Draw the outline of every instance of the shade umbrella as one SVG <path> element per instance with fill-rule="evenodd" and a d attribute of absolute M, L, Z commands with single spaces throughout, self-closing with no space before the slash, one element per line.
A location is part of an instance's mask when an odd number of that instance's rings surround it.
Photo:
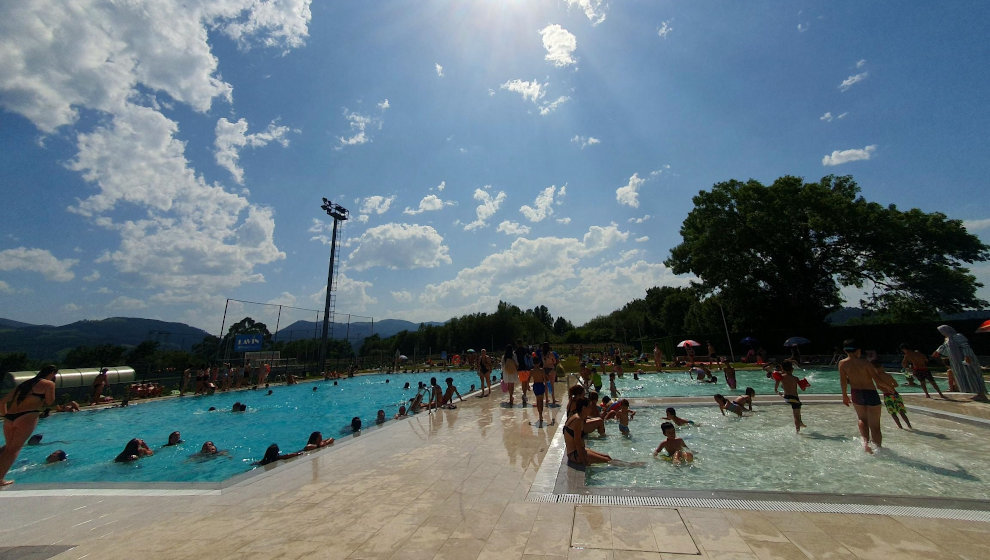
<path fill-rule="evenodd" d="M 466 349 L 466 353 L 475 353 L 476 351 L 472 348 L 467 350 Z"/>
<path fill-rule="evenodd" d="M 753 337 L 749 336 L 747 336 L 740 341 L 740 343 L 744 345 L 755 346 L 759 344 L 758 340 Z"/>
<path fill-rule="evenodd" d="M 678 343 L 676 346 L 681 348 L 689 346 L 696 347 L 701 346 L 699 345 L 701 344 L 696 341 L 690 339 L 686 339 Z"/>
<path fill-rule="evenodd" d="M 782 344 L 786 347 L 793 347 L 801 345 L 810 343 L 811 341 L 803 337 L 795 336 L 789 338 Z"/>
<path fill-rule="evenodd" d="M 978 333 L 985 333 L 990 332 L 990 320 L 988 320 L 983 322 L 980 326 L 975 332 Z"/>
<path fill-rule="evenodd" d="M 408 360 L 408 357 L 405 355 L 399 355 L 398 358 L 400 360 Z"/>

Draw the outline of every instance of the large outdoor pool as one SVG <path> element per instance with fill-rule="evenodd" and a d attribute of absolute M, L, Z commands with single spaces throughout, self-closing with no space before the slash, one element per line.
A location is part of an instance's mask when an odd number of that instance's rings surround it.
<path fill-rule="evenodd" d="M 475 372 L 459 372 L 424 374 L 365 375 L 349 379 L 303 383 L 292 386 L 272 386 L 272 396 L 262 389 L 221 393 L 211 396 L 190 396 L 136 404 L 129 407 L 56 414 L 40 421 L 35 432 L 43 434 L 41 445 L 24 447 L 8 476 L 20 485 L 30 483 L 219 482 L 255 468 L 251 463 L 261 459 L 270 443 L 277 443 L 284 454 L 304 448 L 311 431 L 321 431 L 324 437 L 351 437 L 350 424 L 353 417 L 360 417 L 365 430 L 374 427 L 377 410 L 383 409 L 390 420 L 400 407 L 415 395 L 418 381 L 429 383 L 430 376 L 436 376 L 441 387 L 445 387 L 444 378 L 453 377 L 461 394 L 466 395 L 471 385 L 479 382 Z M 154 451 L 154 455 L 129 463 L 112 462 L 129 439 L 143 438 Z M 193 456 L 208 439 L 230 454 L 203 460 Z M 46 466 L 44 458 L 57 449 L 66 450 L 69 460 Z M 185 443 L 163 448 L 170 432 L 179 430 Z M 230 412 L 233 402 L 247 403 L 247 412 Z M 411 389 L 402 389 L 405 382 L 410 382 Z"/>
<path fill-rule="evenodd" d="M 692 465 L 674 465 L 651 454 L 664 438 L 660 430 L 664 407 L 641 407 L 630 425 L 632 437 L 620 437 L 616 424 L 608 423 L 609 435 L 602 439 L 588 438 L 588 447 L 622 460 L 646 462 L 645 468 L 621 468 L 594 465 L 585 471 L 587 487 L 648 488 L 699 490 L 746 490 L 950 498 L 990 499 L 990 476 L 986 467 L 990 458 L 986 445 L 989 428 L 907 411 L 914 430 L 898 430 L 885 410 L 882 419 L 883 447 L 875 456 L 864 453 L 853 410 L 842 405 L 806 403 L 802 410 L 807 428 L 795 435 L 790 406 L 780 405 L 762 406 L 758 403 L 752 417 L 721 416 L 716 405 L 676 407 L 678 416 L 698 422 L 676 430 L 696 456 Z"/>
<path fill-rule="evenodd" d="M 670 396 L 710 396 L 716 393 L 728 395 L 738 395 L 743 393 L 746 387 L 753 387 L 757 394 L 773 394 L 774 380 L 767 377 L 763 370 L 740 370 L 736 372 L 737 386 L 734 390 L 728 387 L 725 381 L 723 372 L 714 369 L 713 373 L 719 378 L 717 383 L 705 383 L 699 382 L 687 372 L 647 373 L 640 375 L 638 380 L 633 378 L 633 373 L 627 371 L 622 378 L 616 378 L 616 385 L 623 398 L 644 398 Z M 795 377 L 807 379 L 810 384 L 805 394 L 837 394 L 841 393 L 837 368 L 816 368 L 814 369 L 795 369 Z M 921 387 L 907 385 L 904 375 L 897 372 L 890 372 L 900 385 L 897 391 L 901 393 L 923 392 Z M 609 384 L 607 375 L 603 375 L 602 395 L 608 394 Z M 939 379 L 939 385 L 943 391 L 947 391 L 947 383 Z M 935 393 L 930 386 L 928 391 Z"/>

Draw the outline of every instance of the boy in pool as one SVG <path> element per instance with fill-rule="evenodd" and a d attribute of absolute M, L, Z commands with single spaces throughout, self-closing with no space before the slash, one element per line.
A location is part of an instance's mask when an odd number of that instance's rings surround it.
<path fill-rule="evenodd" d="M 447 385 L 446 389 L 442 397 L 442 405 L 446 408 L 456 408 L 452 400 L 455 393 L 462 402 L 463 398 L 457 389 L 453 384 L 453 378 L 449 377 L 444 380 Z"/>
<path fill-rule="evenodd" d="M 616 375 L 613 371 L 612 373 L 609 373 L 610 386 L 609 391 L 610 389 L 610 394 L 613 399 L 617 397 L 621 394 L 618 390 L 615 383 Z"/>
<path fill-rule="evenodd" d="M 618 407 L 611 410 L 606 414 L 605 419 L 616 419 L 618 422 L 620 432 L 627 437 L 631 435 L 628 425 L 631 418 L 635 417 L 635 411 L 631 411 L 629 408 L 629 403 L 628 399 L 621 399 Z"/>
<path fill-rule="evenodd" d="M 669 407 L 665 409 L 666 415 L 664 419 L 672 422 L 678 426 L 681 426 L 689 424 L 693 425 L 695 422 L 691 420 L 681 418 L 676 415 L 676 411 L 673 407 Z"/>
<path fill-rule="evenodd" d="M 793 374 L 793 363 L 789 361 L 783 361 L 781 368 L 781 374 L 775 381 L 774 391 L 784 398 L 785 401 L 791 406 L 794 423 L 797 432 L 799 433 L 801 428 L 807 426 L 802 422 L 801 411 L 802 404 L 798 396 L 799 385 L 798 380 Z M 783 390 L 779 390 L 782 386 Z"/>
<path fill-rule="evenodd" d="M 687 449 L 686 444 L 683 439 L 676 436 L 676 431 L 674 425 L 668 421 L 661 424 L 662 433 L 667 437 L 654 451 L 653 456 L 656 457 L 662 450 L 666 450 L 670 459 L 673 464 L 679 464 L 683 461 L 689 462 L 693 462 L 693 453 Z"/>
<path fill-rule="evenodd" d="M 876 368 L 875 379 L 876 386 L 883 394 L 883 401 L 886 409 L 892 417 L 899 429 L 904 429 L 898 417 L 899 414 L 909 428 L 913 429 L 906 415 L 906 410 L 903 399 L 896 390 L 898 383 L 885 369 L 879 359 L 875 359 L 870 362 Z"/>
<path fill-rule="evenodd" d="M 756 392 L 751 388 L 746 388 L 746 394 L 738 397 L 732 401 L 728 401 L 722 394 L 715 394 L 713 398 L 719 406 L 721 414 L 725 415 L 726 411 L 733 413 L 742 418 L 744 410 L 752 411 L 752 397 Z"/>
<path fill-rule="evenodd" d="M 591 382 L 594 387 L 596 392 L 601 393 L 602 385 L 602 380 L 601 376 L 596 367 L 591 367 Z"/>

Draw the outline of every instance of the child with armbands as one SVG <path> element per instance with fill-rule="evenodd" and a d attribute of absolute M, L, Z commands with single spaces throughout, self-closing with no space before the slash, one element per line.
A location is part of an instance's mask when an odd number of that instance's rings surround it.
<path fill-rule="evenodd" d="M 909 428 L 913 429 L 909 420 L 906 414 L 906 410 L 903 399 L 896 390 L 898 383 L 885 369 L 881 361 L 877 358 L 873 358 L 871 362 L 875 369 L 874 379 L 877 387 L 883 394 L 883 402 L 888 412 L 891 416 L 899 429 L 904 429 L 898 417 L 899 414 Z"/>
<path fill-rule="evenodd" d="M 662 450 L 666 450 L 668 459 L 674 464 L 679 464 L 683 461 L 689 462 L 693 462 L 693 453 L 689 451 L 683 439 L 676 436 L 676 431 L 674 425 L 670 422 L 665 422 L 661 424 L 661 429 L 666 439 L 660 443 L 652 455 L 656 457 Z"/>

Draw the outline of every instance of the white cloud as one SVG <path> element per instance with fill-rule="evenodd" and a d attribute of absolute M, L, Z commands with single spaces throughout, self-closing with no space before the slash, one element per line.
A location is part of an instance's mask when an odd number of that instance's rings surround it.
<path fill-rule="evenodd" d="M 60 282 L 69 282 L 76 276 L 71 269 L 80 261 L 73 259 L 59 259 L 46 249 L 32 249 L 21 247 L 0 251 L 0 271 L 7 271 L 20 270 L 39 273 L 49 280 Z"/>
<path fill-rule="evenodd" d="M 651 219 L 653 217 L 649 214 L 645 214 L 644 216 L 636 218 L 637 217 L 632 217 L 628 219 L 629 223 L 641 224 Z"/>
<path fill-rule="evenodd" d="M 504 233 L 511 236 L 516 235 L 526 235 L 530 233 L 530 227 L 514 222 L 506 220 L 499 224 L 496 230 L 498 232 Z"/>
<path fill-rule="evenodd" d="M 553 206 L 557 189 L 554 184 L 542 190 L 537 196 L 534 202 L 535 208 L 528 205 L 524 205 L 520 207 L 520 211 L 530 222 L 539 222 L 553 214 Z M 565 187 L 561 187 L 561 197 L 565 192 Z"/>
<path fill-rule="evenodd" d="M 566 96 L 561 96 L 552 102 L 540 104 L 540 114 L 544 116 L 554 111 L 561 105 L 567 102 L 570 98 Z"/>
<path fill-rule="evenodd" d="M 391 291 L 390 293 L 395 301 L 403 303 L 409 303 L 413 301 L 413 297 L 412 293 L 407 290 L 402 290 L 398 291 Z"/>
<path fill-rule="evenodd" d="M 74 303 L 68 303 L 62 306 L 62 310 L 65 312 L 72 313 L 80 311 L 82 307 Z"/>
<path fill-rule="evenodd" d="M 235 122 L 231 122 L 222 117 L 217 122 L 215 130 L 216 137 L 214 143 L 216 149 L 215 156 L 218 165 L 228 170 L 238 184 L 243 184 L 243 171 L 238 164 L 240 150 L 244 147 L 262 147 L 272 142 L 276 142 L 285 147 L 290 143 L 285 135 L 289 132 L 288 126 L 276 126 L 274 122 L 269 124 L 265 131 L 251 134 L 247 134 L 248 124 L 247 120 L 242 118 Z"/>
<path fill-rule="evenodd" d="M 594 137 L 587 137 L 576 135 L 571 138 L 571 142 L 579 145 L 582 150 L 587 147 L 599 144 L 600 140 Z"/>
<path fill-rule="evenodd" d="M 528 100 L 537 103 L 544 97 L 546 84 L 541 84 L 535 80 L 531 81 L 524 81 L 519 79 L 515 79 L 504 82 L 499 88 L 520 94 L 524 100 Z"/>
<path fill-rule="evenodd" d="M 616 199 L 620 204 L 636 208 L 639 206 L 638 193 L 638 189 L 645 183 L 645 179 L 639 178 L 638 173 L 634 173 L 629 179 L 628 183 L 624 186 L 620 187 L 616 190 Z"/>
<path fill-rule="evenodd" d="M 547 52 L 544 59 L 550 62 L 555 66 L 562 67 L 575 64 L 576 60 L 573 58 L 573 54 L 577 47 L 576 37 L 571 33 L 558 24 L 551 24 L 540 30 L 543 45 Z"/>
<path fill-rule="evenodd" d="M 818 118 L 821 120 L 827 122 L 831 122 L 833 119 L 831 112 L 827 112 Z"/>
<path fill-rule="evenodd" d="M 381 215 L 388 211 L 392 203 L 396 199 L 395 195 L 389 197 L 385 197 L 380 195 L 375 195 L 364 198 L 360 207 L 360 213 L 365 214 L 373 214 Z"/>
<path fill-rule="evenodd" d="M 440 192 L 443 192 L 446 187 L 445 181 L 441 181 L 441 183 L 437 185 L 436 190 Z"/>
<path fill-rule="evenodd" d="M 0 294 L 12 294 L 16 291 L 6 282 L 0 279 Z"/>
<path fill-rule="evenodd" d="M 868 77 L 868 72 L 863 72 L 858 74 L 852 75 L 848 77 L 838 86 L 841 91 L 846 91 L 855 84 L 860 82 L 864 80 Z"/>
<path fill-rule="evenodd" d="M 386 110 L 390 108 L 390 104 L 388 99 L 386 98 L 381 102 L 377 105 L 380 111 L 384 112 Z"/>
<path fill-rule="evenodd" d="M 577 7 L 582 10 L 593 26 L 595 26 L 605 21 L 607 15 L 608 5 L 606 0 L 565 0 L 569 7 Z"/>
<path fill-rule="evenodd" d="M 573 220 L 569 217 L 563 217 L 561 218 L 557 218 L 555 221 L 560 224 L 564 224 L 564 225 L 568 224 Z"/>
<path fill-rule="evenodd" d="M 350 313 L 365 312 L 369 306 L 374 305 L 378 302 L 377 298 L 368 294 L 368 290 L 373 288 L 372 282 L 354 280 L 342 272 L 337 275 L 333 288 L 338 302 L 346 302 L 346 312 Z M 309 296 L 310 300 L 316 305 L 323 306 L 326 299 L 326 286 L 324 285 L 319 291 Z M 338 306 L 337 317 L 345 310 Z"/>
<path fill-rule="evenodd" d="M 833 166 L 855 161 L 864 160 L 869 160 L 876 149 L 876 145 L 870 145 L 860 149 L 838 150 L 834 151 L 829 155 L 824 156 L 822 160 L 823 166 Z"/>
<path fill-rule="evenodd" d="M 418 209 L 413 209 L 409 207 L 405 208 L 404 213 L 410 215 L 416 215 L 428 211 L 434 211 L 441 210 L 446 205 L 451 205 L 451 202 L 445 202 L 435 195 L 431 194 L 424 197 L 419 203 Z"/>
<path fill-rule="evenodd" d="M 97 280 L 101 277 L 101 276 L 99 272 L 100 271 L 94 270 L 90 274 L 83 278 L 83 280 L 89 282 L 93 282 Z"/>
<path fill-rule="evenodd" d="M 635 239 L 636 242 L 639 243 L 644 243 L 649 241 L 649 236 L 643 236 Z"/>
<path fill-rule="evenodd" d="M 465 225 L 464 229 L 468 231 L 487 226 L 487 220 L 493 216 L 498 210 L 506 198 L 505 192 L 501 191 L 494 197 L 486 190 L 479 188 L 474 191 L 473 198 L 480 203 L 476 208 L 476 220 Z M 491 186 L 485 186 L 487 190 Z"/>
<path fill-rule="evenodd" d="M 669 24 L 671 20 L 667 20 L 662 22 L 660 27 L 657 28 L 657 33 L 660 38 L 666 38 L 667 36 L 673 29 Z"/>
<path fill-rule="evenodd" d="M 808 24 L 797 23 L 797 29 L 799 32 L 803 32 L 807 30 L 808 28 Z"/>
<path fill-rule="evenodd" d="M 986 218 L 988 219 L 963 220 L 963 226 L 968 230 L 973 231 L 986 229 L 990 228 L 990 218 Z"/>
<path fill-rule="evenodd" d="M 861 60 L 857 61 L 856 66 L 857 69 L 861 69 L 865 66 L 867 61 L 864 59 L 859 59 Z"/>
<path fill-rule="evenodd" d="M 347 240 L 346 247 L 355 246 L 349 257 L 349 265 L 355 270 L 359 271 L 378 266 L 385 267 L 392 270 L 403 270 L 421 268 L 431 268 L 451 263 L 448 247 L 443 244 L 443 237 L 431 226 L 408 224 L 390 223 L 368 229 L 359 238 Z"/>
<path fill-rule="evenodd" d="M 277 296 L 266 301 L 266 303 L 273 305 L 292 306 L 298 306 L 298 299 L 295 295 L 288 292 L 283 292 Z"/>
<path fill-rule="evenodd" d="M 435 70 L 438 77 L 444 77 L 444 70 L 443 66 L 438 63 L 435 63 Z"/>

